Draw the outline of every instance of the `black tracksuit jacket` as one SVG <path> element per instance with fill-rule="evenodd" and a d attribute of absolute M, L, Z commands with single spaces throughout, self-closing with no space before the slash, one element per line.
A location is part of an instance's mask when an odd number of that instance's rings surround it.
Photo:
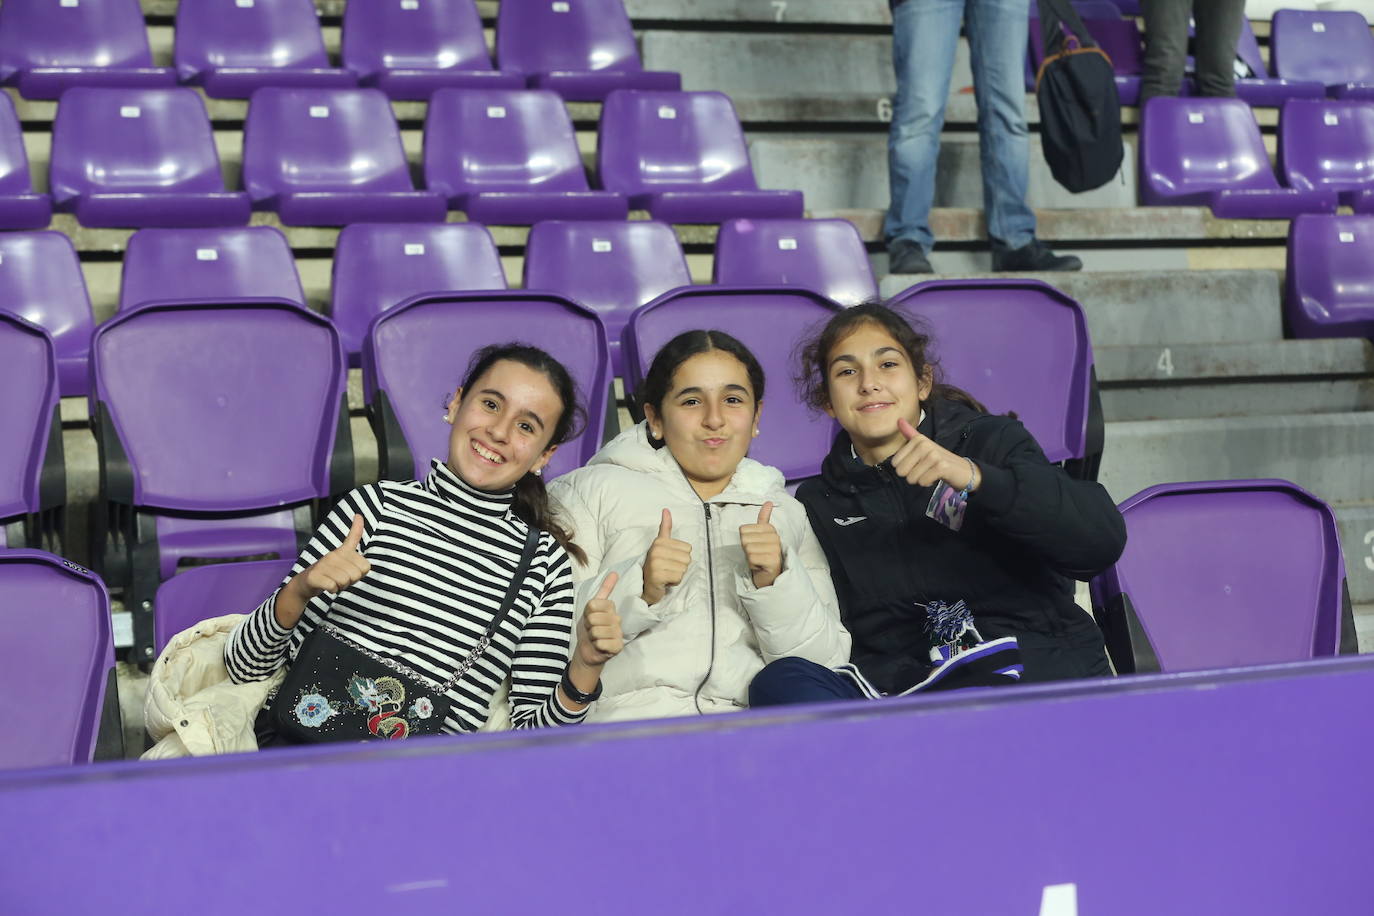
<path fill-rule="evenodd" d="M 924 514 L 934 488 L 913 486 L 894 475 L 889 460 L 870 468 L 854 457 L 848 433 L 840 431 L 818 477 L 804 482 L 797 493 L 827 556 L 845 624 L 853 637 L 852 660 L 878 689 L 897 693 L 924 678 L 929 668 L 924 602 L 965 600 L 984 639 L 1018 636 L 1028 681 L 1109 674 L 1101 634 L 1091 617 L 1074 603 L 1072 579 L 1087 580 L 1118 560 L 1127 541 L 1124 521 L 1104 488 L 1096 482 L 1076 481 L 1048 461 L 1031 435 L 1016 418 L 983 414 L 959 402 L 936 397 L 925 404 L 926 415 L 918 430 L 951 452 L 974 459 L 983 475 L 979 490 L 971 494 L 961 531 L 954 532 Z"/>

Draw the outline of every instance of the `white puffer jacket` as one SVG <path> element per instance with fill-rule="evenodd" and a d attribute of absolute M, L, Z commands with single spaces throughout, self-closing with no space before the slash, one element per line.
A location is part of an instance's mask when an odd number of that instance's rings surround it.
<path fill-rule="evenodd" d="M 801 504 L 786 492 L 780 471 L 744 458 L 724 491 L 703 504 L 667 449 L 652 448 L 643 422 L 605 445 L 586 465 L 551 482 L 549 490 L 563 521 L 589 559 L 575 568 L 578 614 L 610 571 L 621 575 L 612 595 L 627 639 L 624 650 L 604 667 L 602 696 L 589 711 L 588 722 L 687 715 L 746 707 L 748 683 L 764 664 L 786 656 L 801 656 L 829 668 L 849 661 L 850 638 L 842 626 L 827 563 Z M 642 600 L 644 557 L 657 532 L 664 507 L 673 515 L 672 537 L 692 544 L 692 560 L 683 581 L 651 608 Z M 784 553 L 784 570 L 771 586 L 757 590 L 748 572 L 738 529 L 755 522 L 763 503 L 774 503 L 771 522 L 779 531 Z"/>

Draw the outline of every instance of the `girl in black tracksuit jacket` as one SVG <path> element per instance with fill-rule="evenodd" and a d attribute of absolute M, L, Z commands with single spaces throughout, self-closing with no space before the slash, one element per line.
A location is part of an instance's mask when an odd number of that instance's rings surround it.
<path fill-rule="evenodd" d="M 901 314 L 872 303 L 838 313 L 803 351 L 803 384 L 813 403 L 837 419 L 842 427 L 818 477 L 803 483 L 798 493 L 829 562 L 845 624 L 852 636 L 852 662 L 881 693 L 897 694 L 922 681 L 932 670 L 925 604 L 965 601 L 984 640 L 1013 636 L 1019 640 L 1026 682 L 1110 674 L 1102 638 L 1093 618 L 1075 604 L 1072 579 L 1087 580 L 1118 560 L 1126 541 L 1124 521 L 1102 485 L 1073 479 L 1048 461 L 1030 433 L 1013 417 L 990 415 L 967 393 L 938 383 L 926 353 L 930 338 L 915 331 Z M 862 695 L 824 670 L 801 669 L 793 659 L 784 659 L 758 675 L 750 699 L 756 705 Z M 969 488 L 962 525 L 956 530 L 926 515 L 933 491 L 942 482 L 954 492 Z"/>

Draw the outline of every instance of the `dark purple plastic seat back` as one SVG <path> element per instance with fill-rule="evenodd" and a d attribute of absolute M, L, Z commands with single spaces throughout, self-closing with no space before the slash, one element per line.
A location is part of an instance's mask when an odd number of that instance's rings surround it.
<path fill-rule="evenodd" d="M 1276 76 L 1294 80 L 1312 80 L 1333 87 L 1349 84 L 1374 84 L 1374 37 L 1364 16 L 1354 11 L 1281 9 L 1273 14 L 1271 30 L 1271 65 Z"/>
<path fill-rule="evenodd" d="M 81 396 L 87 394 L 89 349 L 94 326 L 91 304 L 77 254 L 65 233 L 44 231 L 0 234 L 0 310 L 7 310 L 45 328 L 53 338 L 63 396 Z"/>
<path fill-rule="evenodd" d="M 59 398 L 58 370 L 52 339 L 43 328 L 0 309 L 0 389 L 6 393 L 0 431 L 0 539 L 5 538 L 3 525 L 39 511 L 41 478 L 53 419 Z M 22 546 L 11 541 L 10 547 Z"/>
<path fill-rule="evenodd" d="M 853 224 L 843 219 L 789 220 L 765 220 L 735 219 L 721 225 L 716 241 L 713 282 L 722 285 L 745 286 L 797 285 L 813 290 L 843 305 L 854 305 L 877 296 L 878 289 L 863 241 Z"/>
<path fill-rule="evenodd" d="M 331 318 L 338 329 L 352 365 L 356 366 L 371 320 L 384 311 L 418 294 L 465 290 L 503 290 L 508 287 L 497 248 L 485 226 L 472 223 L 430 224 L 380 224 L 358 223 L 345 227 L 338 237 L 332 269 L 332 297 Z"/>
<path fill-rule="evenodd" d="M 540 347 L 562 362 L 577 383 L 587 409 L 587 420 L 582 435 L 561 445 L 544 472 L 546 480 L 582 465 L 599 448 L 605 423 L 611 377 L 604 325 L 593 311 L 554 293 L 512 290 L 419 296 L 375 318 L 363 348 L 364 389 L 375 416 L 383 393 L 413 460 L 413 468 L 390 466 L 387 473 L 394 478 L 427 475 L 431 458 L 447 459 L 450 426 L 442 420 L 442 406 L 460 384 L 472 353 L 486 345 L 517 341 Z"/>
<path fill-rule="evenodd" d="M 1284 310 L 1287 329 L 1292 336 L 1303 338 L 1347 336 L 1374 339 L 1374 215 L 1303 215 L 1294 220 L 1289 231 Z"/>
<path fill-rule="evenodd" d="M 21 128 L 13 103 L 7 93 L 0 100 L 0 229 L 36 229 L 46 227 L 51 219 L 51 202 L 48 196 L 34 192 Z"/>
<path fill-rule="evenodd" d="M 1166 484 L 1144 490 L 1120 504 L 1129 531 L 1125 554 L 1105 577 L 1106 595 L 1127 595 L 1163 671 L 1170 672 L 1294 661 L 1338 654 L 1340 639 L 1344 567 L 1335 515 L 1325 503 L 1296 485 L 1280 479 Z"/>
<path fill-rule="evenodd" d="M 1279 130 L 1279 155 L 1287 184 L 1295 188 L 1335 190 L 1342 195 L 1342 202 L 1348 205 L 1356 192 L 1374 189 L 1374 102 L 1330 100 L 1294 99 L 1284 105 Z"/>
<path fill-rule="evenodd" d="M 331 68 L 313 0 L 195 0 L 177 6 L 174 61 L 181 82 L 202 86 L 211 97 L 246 98 L 261 86 L 355 86 L 357 77 L 348 71 Z"/>
<path fill-rule="evenodd" d="M 681 88 L 679 73 L 643 71 L 631 24 L 621 0 L 530 0 L 499 6 L 497 25 L 497 58 L 502 69 L 531 75 L 530 85 L 551 89 L 571 100 L 600 100 L 616 88 L 675 91 Z"/>
<path fill-rule="evenodd" d="M 631 312 L 669 290 L 691 285 L 690 272 L 680 244 L 670 225 L 645 221 L 543 221 L 533 227 L 528 238 L 524 262 L 523 285 L 526 289 L 555 290 L 596 311 L 606 324 L 614 376 L 626 375 L 620 339 Z"/>
<path fill-rule="evenodd" d="M 159 586 L 154 604 L 155 626 L 155 652 L 159 655 L 173 636 L 207 619 L 233 613 L 249 614 L 280 585 L 294 564 L 293 559 L 214 564 L 188 569 L 172 577 Z"/>
<path fill-rule="evenodd" d="M 221 298 L 280 298 L 305 306 L 306 301 L 290 246 L 282 232 L 273 226 L 188 229 L 143 229 L 131 235 L 124 255 L 119 307 L 123 311 L 150 300 L 199 300 Z"/>
<path fill-rule="evenodd" d="M 633 313 L 624 335 L 627 389 L 639 388 L 655 354 L 678 333 L 694 329 L 723 330 L 743 343 L 755 355 L 765 372 L 765 388 L 759 436 L 750 450 L 750 457 L 779 469 L 790 482 L 819 474 L 821 462 L 830 448 L 837 426 L 825 416 L 815 414 L 799 400 L 791 381 L 794 373 L 792 354 L 795 345 L 809 330 L 842 308 L 816 293 L 798 288 L 690 287 L 669 292 Z"/>
<path fill-rule="evenodd" d="M 523 74 L 494 72 L 484 36 L 483 28 L 474 0 L 377 0 L 348 4 L 343 15 L 342 56 L 344 66 L 358 76 L 364 86 L 376 86 L 393 98 L 426 99 L 437 89 L 447 87 L 523 87 L 526 81 Z"/>
<path fill-rule="evenodd" d="M 312 89 L 267 87 L 254 92 L 244 126 L 243 183 L 257 208 L 275 210 L 287 225 L 345 225 L 350 222 L 377 221 L 385 222 L 442 221 L 446 207 L 440 195 L 414 188 L 394 113 L 387 97 L 377 89 Z"/>
<path fill-rule="evenodd" d="M 0 81 L 17 84 L 23 97 L 53 99 L 74 85 L 137 86 L 173 86 L 176 80 L 172 69 L 153 67 L 141 4 L 134 0 L 7 0 L 0 8 Z"/>
<path fill-rule="evenodd" d="M 152 304 L 117 315 L 96 331 L 92 351 L 93 371 L 92 416 L 103 406 L 131 468 L 133 505 L 172 511 L 228 513 L 272 509 L 330 495 L 329 469 L 344 383 L 345 362 L 335 329 L 325 318 L 287 301 L 258 300 L 224 304 Z"/>
<path fill-rule="evenodd" d="M 54 119 L 50 179 L 51 192 L 57 209 L 73 211 L 83 226 L 168 226 L 173 227 L 242 224 L 250 217 L 247 195 L 226 191 L 208 116 L 202 100 L 191 88 L 147 89 L 77 87 L 64 94 Z"/>
<path fill-rule="evenodd" d="M 92 573 L 55 555 L 35 550 L 0 550 L 0 625 L 7 634 L 8 659 L 0 671 L 0 692 L 12 698 L 0 720 L 7 737 L 0 745 L 0 769 L 47 766 L 90 762 L 94 751 L 107 679 L 114 662 L 109 596 L 102 581 Z"/>
<path fill-rule="evenodd" d="M 1025 279 L 989 280 L 937 280 L 917 284 L 893 299 L 892 305 L 926 322 L 933 336 L 935 352 L 945 381 L 971 393 L 995 414 L 1014 411 L 1052 462 L 1084 457 L 1093 364 L 1092 350 L 1084 314 L 1078 302 L 1043 281 Z"/>

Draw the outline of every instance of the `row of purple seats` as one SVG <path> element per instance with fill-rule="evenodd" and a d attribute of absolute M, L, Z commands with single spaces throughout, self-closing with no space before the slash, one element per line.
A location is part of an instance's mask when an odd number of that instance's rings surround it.
<path fill-rule="evenodd" d="M 341 69 L 330 66 L 313 0 L 199 0 L 177 6 L 173 69 L 154 67 L 139 0 L 7 0 L 0 9 L 0 82 L 16 86 L 25 98 L 52 99 L 74 86 L 167 87 L 178 82 L 200 86 L 212 97 L 245 98 L 264 86 L 321 88 L 376 85 L 394 99 L 424 99 L 440 88 L 548 88 L 571 100 L 601 100 L 613 89 L 678 90 L 679 74 L 643 70 L 631 26 L 620 0 L 531 0 L 503 5 L 498 12 L 497 47 L 501 70 L 493 70 L 474 0 L 359 0 L 349 3 L 344 14 Z"/>
<path fill-rule="evenodd" d="M 1314 84 L 1327 95 L 1338 98 L 1374 98 L 1374 36 L 1364 15 L 1356 11 L 1283 9 L 1273 15 L 1270 40 L 1272 72 L 1275 77 Z"/>
<path fill-rule="evenodd" d="M 195 226 L 244 224 L 253 209 L 276 211 L 287 225 L 340 225 L 362 221 L 442 221 L 450 206 L 481 222 L 525 224 L 555 218 L 624 219 L 629 209 L 645 209 L 655 218 L 676 222 L 715 222 L 734 217 L 799 217 L 803 206 L 801 192 L 758 189 L 739 122 L 729 98 L 719 93 L 616 91 L 605 101 L 599 127 L 597 169 L 602 190 L 590 190 L 569 115 L 559 97 L 548 90 L 446 89 L 433 95 L 426 120 L 423 162 L 426 190 L 415 189 L 391 104 L 377 89 L 261 89 L 250 103 L 243 136 L 243 193 L 225 189 L 210 124 L 202 100 L 190 89 L 77 88 L 64 95 L 54 120 L 50 176 L 52 204 L 88 226 Z M 48 224 L 46 197 L 34 195 L 17 118 L 7 97 L 0 105 L 0 228 L 38 228 Z"/>
<path fill-rule="evenodd" d="M 0 548 L 41 547 L 61 547 L 66 489 L 61 428 L 57 351 L 51 336 L 41 326 L 0 309 L 0 390 L 4 391 L 3 427 L 0 431 Z"/>

